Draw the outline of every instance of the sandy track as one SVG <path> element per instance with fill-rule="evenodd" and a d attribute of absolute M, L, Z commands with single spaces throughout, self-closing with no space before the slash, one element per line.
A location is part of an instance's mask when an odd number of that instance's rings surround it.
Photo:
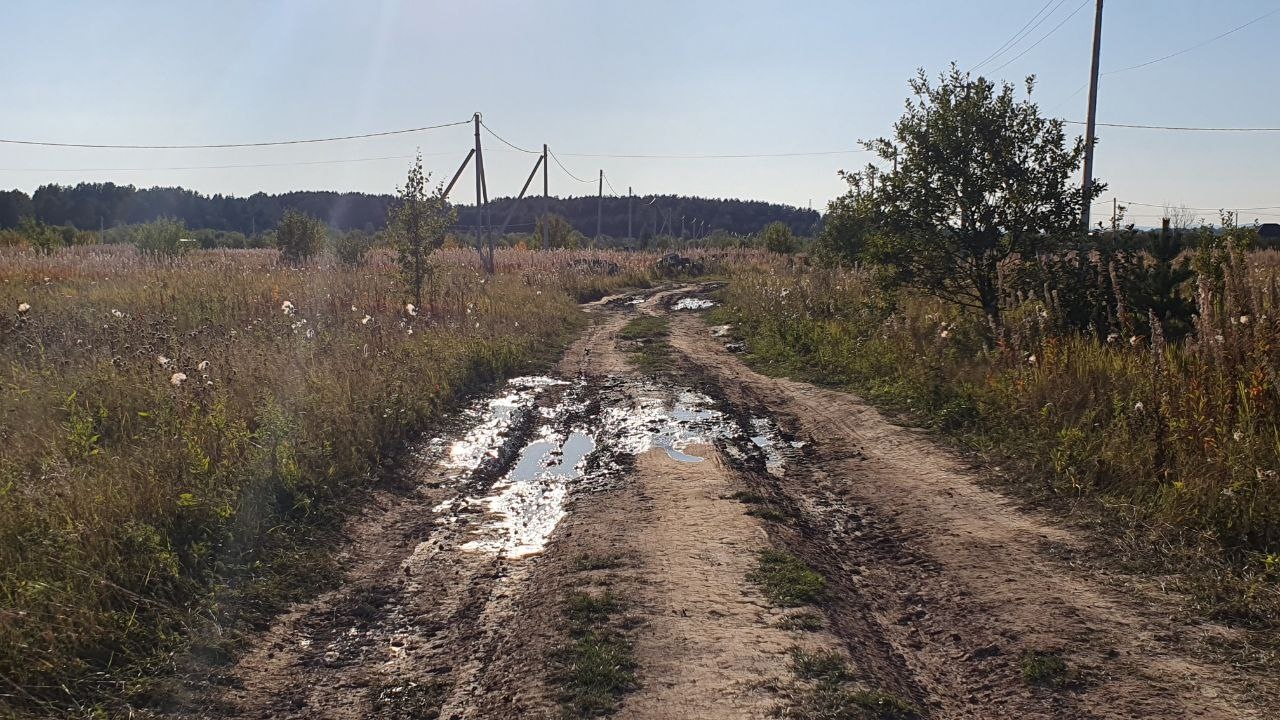
<path fill-rule="evenodd" d="M 894 425 L 853 395 L 755 373 L 713 339 L 699 320 L 682 316 L 673 326 L 672 344 L 737 406 L 767 407 L 813 444 L 805 469 L 779 488 L 802 511 L 803 523 L 778 533 L 849 590 L 828 607 L 855 657 L 863 651 L 898 664 L 899 687 L 910 687 L 937 718 L 1270 718 L 1262 688 L 1228 669 L 1200 660 L 1182 649 L 1194 636 L 1225 634 L 1223 627 L 1185 625 L 1170 619 L 1171 609 L 1138 603 L 1049 555 L 1045 545 L 1084 548 L 1068 531 L 1019 508 L 981 484 L 952 457 L 919 433 Z M 1030 690 L 1020 676 L 1020 658 L 1026 650 L 1059 650 L 1080 677 L 1079 687 L 1054 693 Z"/>
<path fill-rule="evenodd" d="M 453 500 L 482 491 L 515 462 L 502 453 L 526 445 L 529 431 L 513 425 L 491 470 L 462 481 L 430 460 L 411 460 L 397 489 L 382 490 L 349 526 L 343 585 L 285 614 L 228 673 L 201 716 L 276 718 L 561 718 L 550 660 L 568 638 L 562 605 L 566 591 L 608 592 L 625 599 L 639 687 L 623 699 L 618 718 L 766 718 L 779 704 L 791 646 L 842 649 L 864 683 L 911 700 L 930 718 L 1266 718 L 1265 690 L 1189 651 L 1196 637 L 1224 631 L 1176 623 L 1168 609 L 1136 600 L 1046 552 L 1045 547 L 1084 548 L 1069 531 L 1007 502 L 921 434 L 893 425 L 852 395 L 755 374 L 713 338 L 697 316 L 667 311 L 671 299 L 698 288 L 688 286 L 645 293 L 642 305 L 615 298 L 588 307 L 596 321 L 567 352 L 555 374 L 567 381 L 538 400 L 551 419 L 604 433 L 603 407 L 690 383 L 718 399 L 728 416 L 774 418 L 806 447 L 791 454 L 782 478 L 728 458 L 722 443 L 685 448 L 704 462 L 679 462 L 658 448 L 623 458 L 595 484 L 571 491 L 545 551 L 523 558 L 464 549 L 487 515 L 472 506 L 442 511 Z M 745 578 L 759 548 L 788 548 L 824 574 L 829 585 L 823 632 L 799 633 L 777 628 L 779 614 Z M 672 344 L 679 362 L 694 378 L 644 384 L 618 349 L 617 331 L 637 314 L 672 314 Z M 1020 659 L 1026 649 L 1062 652 L 1079 681 L 1058 691 L 1030 688 L 1021 676 Z M 729 495 L 745 488 L 764 495 L 791 517 L 785 522 L 761 522 Z M 587 399 L 574 417 L 559 419 L 559 396 L 577 391 Z M 583 557 L 619 557 L 617 566 L 583 571 Z"/>

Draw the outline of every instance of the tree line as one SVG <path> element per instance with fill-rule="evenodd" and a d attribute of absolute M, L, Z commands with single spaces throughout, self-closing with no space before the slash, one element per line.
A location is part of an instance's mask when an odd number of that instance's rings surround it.
<path fill-rule="evenodd" d="M 179 187 L 139 188 L 107 182 L 40 186 L 31 196 L 20 190 L 0 191 L 0 229 L 17 229 L 27 217 L 45 225 L 89 230 L 147 223 L 160 219 L 177 220 L 187 227 L 253 235 L 276 227 L 288 211 L 297 211 L 319 219 L 333 229 L 373 232 L 385 229 L 388 213 L 396 201 L 395 195 L 323 191 L 301 191 L 278 194 L 257 193 L 244 198 L 219 194 L 207 195 Z M 488 206 L 489 220 L 497 229 L 515 204 L 509 230 L 530 232 L 539 216 L 552 213 L 563 217 L 577 231 L 587 237 L 596 237 L 598 211 L 602 235 L 627 238 L 629 213 L 632 238 L 649 238 L 662 235 L 687 238 L 704 237 L 716 230 L 743 235 L 753 233 L 770 222 L 783 222 L 797 235 L 812 235 L 821 223 L 818 211 L 759 201 L 663 195 L 639 197 L 606 197 L 600 204 L 596 197 L 528 198 L 518 202 L 510 198 L 494 198 Z M 459 206 L 455 229 L 465 233 L 481 223 L 475 206 Z"/>

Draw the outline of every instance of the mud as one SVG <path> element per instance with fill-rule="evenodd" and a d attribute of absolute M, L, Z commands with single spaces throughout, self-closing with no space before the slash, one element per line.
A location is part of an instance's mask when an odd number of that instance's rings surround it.
<path fill-rule="evenodd" d="M 569 589 L 609 593 L 623 601 L 639 687 L 621 699 L 619 718 L 761 718 L 786 708 L 792 647 L 842 652 L 861 686 L 907 699 L 930 718 L 1264 718 L 1275 688 L 1196 653 L 1194 638 L 1220 631 L 1181 623 L 1159 600 L 1115 593 L 1116 578 L 1093 578 L 1066 561 L 1036 552 L 1042 541 L 1079 549 L 1072 532 L 1003 500 L 929 439 L 891 424 L 851 395 L 755 374 L 726 349 L 727 328 L 709 329 L 695 313 L 712 284 L 667 287 L 607 298 L 586 306 L 596 321 L 547 376 L 518 378 L 461 413 L 456 433 L 425 441 L 402 471 L 412 490 L 381 493 L 349 524 L 345 584 L 287 613 L 254 644 L 201 714 L 225 717 L 338 718 L 382 717 L 561 718 L 555 668 L 556 651 L 568 640 L 562 605 Z M 798 611 L 774 608 L 746 578 L 766 546 L 792 551 L 827 578 L 820 627 L 810 633 L 781 629 L 779 620 Z M 632 316 L 669 313 L 678 372 L 657 378 L 638 375 L 619 346 L 617 332 Z M 1032 687 L 1021 677 L 1020 658 L 1029 649 L 1060 652 L 1072 670 L 1071 683 L 1055 689 Z M 768 520 L 735 498 L 746 492 L 766 500 Z"/>

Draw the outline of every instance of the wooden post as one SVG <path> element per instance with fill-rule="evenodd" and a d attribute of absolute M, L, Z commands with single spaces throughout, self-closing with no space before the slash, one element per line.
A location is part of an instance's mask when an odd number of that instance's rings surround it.
<path fill-rule="evenodd" d="M 548 145 L 544 143 L 543 145 L 542 162 L 543 175 L 544 199 L 549 198 L 548 169 L 548 153 L 549 155 Z"/>
<path fill-rule="evenodd" d="M 1082 223 L 1086 238 L 1090 229 L 1090 213 L 1092 200 L 1094 147 L 1096 140 L 1095 131 L 1102 23 L 1103 15 L 1103 0 L 1096 0 L 1096 5 L 1088 109 L 1086 125 L 1085 150 L 1082 187 L 1084 197 L 1083 202 Z"/>
<path fill-rule="evenodd" d="M 480 129 L 480 115 L 477 111 L 474 116 L 474 145 L 473 152 L 476 160 L 475 175 L 475 191 L 476 213 L 475 217 L 476 227 L 476 249 L 484 263 L 483 244 L 483 237 L 481 229 L 483 224 L 483 171 Z"/>
<path fill-rule="evenodd" d="M 595 239 L 598 244 L 601 236 L 602 218 L 603 190 L 603 172 L 602 168 L 599 172 L 598 187 L 598 201 L 597 224 Z"/>
<path fill-rule="evenodd" d="M 628 186 L 628 224 L 627 237 L 629 241 L 632 237 L 632 205 L 633 195 L 631 186 Z"/>
<path fill-rule="evenodd" d="M 475 154 L 475 149 L 472 148 L 446 187 L 442 195 L 447 198 L 450 192 Z"/>
<path fill-rule="evenodd" d="M 540 157 L 535 163 L 535 165 L 517 197 L 513 202 L 497 234 L 500 237 L 505 235 L 505 232 L 511 220 L 520 201 L 525 195 L 529 187 L 536 175 L 540 165 L 543 163 Z"/>

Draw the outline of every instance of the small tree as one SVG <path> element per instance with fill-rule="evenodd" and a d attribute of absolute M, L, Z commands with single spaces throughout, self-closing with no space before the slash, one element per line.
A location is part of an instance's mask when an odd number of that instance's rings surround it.
<path fill-rule="evenodd" d="M 774 221 L 763 227 L 759 234 L 760 243 L 766 249 L 772 252 L 782 254 L 789 254 L 795 252 L 798 248 L 798 243 L 791 230 L 786 224 L 779 221 Z"/>
<path fill-rule="evenodd" d="M 388 227 L 397 255 L 401 278 L 416 305 L 422 305 L 422 290 L 430 275 L 429 255 L 443 245 L 448 229 L 456 222 L 456 212 L 445 199 L 443 184 L 439 184 L 428 194 L 429 175 L 423 171 L 420 153 L 410 168 L 405 185 L 398 190 L 398 201 L 390 212 Z"/>
<path fill-rule="evenodd" d="M 25 216 L 20 219 L 18 231 L 34 249 L 45 254 L 51 253 L 59 238 L 58 234 L 50 227 L 30 216 Z"/>
<path fill-rule="evenodd" d="M 544 249 L 557 248 L 576 248 L 581 244 L 582 236 L 564 216 L 554 213 L 544 213 L 536 219 L 534 235 L 538 240 L 540 247 Z"/>
<path fill-rule="evenodd" d="M 186 233 L 185 224 L 181 221 L 170 218 L 161 218 L 153 221 L 135 226 L 132 233 L 134 243 L 140 252 L 153 255 L 176 255 L 183 249 L 180 241 Z"/>
<path fill-rule="evenodd" d="M 290 264 L 296 266 L 304 264 L 318 253 L 324 244 L 326 233 L 324 224 L 316 218 L 295 210 L 285 212 L 276 229 L 276 241 L 283 259 Z"/>
<path fill-rule="evenodd" d="M 337 258 L 343 265 L 355 267 L 364 265 L 367 254 L 373 245 L 373 238 L 369 233 L 359 230 L 353 230 L 337 234 L 334 240 L 334 251 Z"/>
<path fill-rule="evenodd" d="M 855 198 L 866 198 L 881 211 L 880 229 L 868 236 L 862 257 L 881 264 L 884 278 L 985 313 L 994 330 L 1000 328 L 1000 268 L 1006 260 L 1052 250 L 1067 237 L 1084 234 L 1078 223 L 1085 200 L 1081 187 L 1071 182 L 1081 165 L 1085 146 L 1082 138 L 1067 144 L 1062 121 L 1042 117 L 1030 99 L 1035 79 L 1026 79 L 1026 96 L 1019 102 L 1010 83 L 998 88 L 985 78 L 972 79 L 955 66 L 934 85 L 922 70 L 910 84 L 916 97 L 907 101 L 906 112 L 894 126 L 893 139 L 880 139 L 864 144 L 887 163 L 897 162 L 897 172 L 885 173 L 870 165 L 861 173 L 843 173 Z M 1102 183 L 1093 183 L 1090 202 L 1106 188 Z"/>

